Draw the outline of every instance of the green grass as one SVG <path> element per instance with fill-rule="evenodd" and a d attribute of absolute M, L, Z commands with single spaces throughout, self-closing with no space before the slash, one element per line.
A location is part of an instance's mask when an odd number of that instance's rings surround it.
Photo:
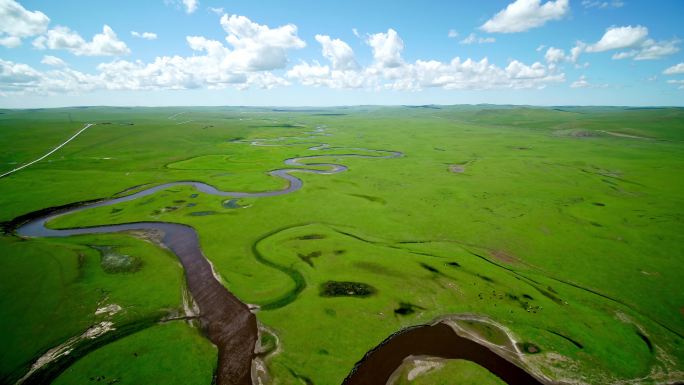
<path fill-rule="evenodd" d="M 4 379 L 17 379 L 28 366 L 48 349 L 82 333 L 91 326 L 103 320 L 112 320 L 116 326 L 138 321 L 151 316 L 158 319 L 179 308 L 183 282 L 182 271 L 174 256 L 148 243 L 119 235 L 83 236 L 60 240 L 47 240 L 41 239 L 26 241 L 0 236 L 0 253 L 3 257 L 0 279 L 0 329 L 4 331 L 0 336 L 2 345 L 8 347 L 0 353 L 0 372 Z M 85 245 L 98 245 L 115 246 L 118 251 L 138 257 L 143 265 L 134 273 L 119 272 L 109 273 L 102 265 L 102 258 L 99 252 Z M 118 305 L 123 309 L 112 316 L 95 314 L 97 309 L 112 304 Z"/>
<path fill-rule="evenodd" d="M 177 321 L 172 323 L 158 325 L 118 340 L 86 356 L 70 367 L 52 383 L 57 385 L 98 383 L 135 384 L 157 383 L 182 385 L 191 384 L 210 384 L 215 369 L 216 355 L 216 348 L 194 328 Z"/>
<path fill-rule="evenodd" d="M 303 190 L 284 196 L 239 200 L 246 208 L 234 209 L 223 204 L 228 198 L 206 195 L 181 185 L 141 199 L 61 217 L 49 225 L 56 228 L 136 221 L 166 221 L 190 224 L 197 230 L 203 250 L 231 291 L 245 302 L 263 305 L 259 320 L 277 333 L 282 350 L 267 360 L 271 375 L 283 383 L 296 382 L 295 375 L 308 377 L 316 384 L 338 384 L 363 354 L 399 328 L 426 322 L 445 314 L 468 312 L 484 315 L 506 326 L 520 341 L 534 343 L 543 352 L 525 358 L 550 376 L 581 375 L 597 383 L 644 377 L 654 370 L 672 376 L 684 370 L 684 293 L 681 289 L 683 244 L 684 170 L 684 109 L 637 110 L 614 108 L 524 108 L 459 106 L 433 110 L 384 107 L 335 108 L 324 112 L 347 114 L 331 116 L 302 112 L 276 112 L 265 109 L 200 108 L 136 109 L 99 108 L 9 112 L 0 117 L 0 160 L 21 162 L 31 159 L 86 123 L 110 121 L 115 124 L 95 126 L 54 155 L 53 162 L 41 162 L 0 181 L 0 221 L 40 208 L 111 195 L 133 186 L 184 180 L 202 181 L 228 191 L 258 191 L 282 188 L 284 183 L 265 174 L 290 157 L 328 154 L 350 170 L 336 175 L 298 174 L 305 182 Z M 15 323 L 16 314 L 79 296 L 87 298 L 89 288 L 63 284 L 59 277 L 74 273 L 75 250 L 82 250 L 95 264 L 101 256 L 82 238 L 20 242 L 8 236 L 2 239 L 3 290 L 1 295 L 3 330 L 17 330 L 22 339 L 2 333 L 10 352 L 2 361 L 2 374 L 15 373 L 34 355 L 84 328 L 93 308 L 53 322 L 59 333 L 30 326 L 42 322 L 30 315 Z M 151 245 L 122 236 L 110 236 L 118 242 L 130 242 L 161 257 L 154 270 L 146 263 L 138 273 L 99 274 L 124 294 L 128 289 L 149 305 L 141 314 L 179 305 L 181 272 L 173 258 Z M 320 297 L 320 287 L 328 281 L 365 283 L 378 291 L 367 297 Z M 394 159 L 335 158 L 351 149 L 306 150 L 314 144 L 403 151 L 406 156 Z M 162 301 L 148 286 L 157 276 L 176 297 L 176 302 Z M 248 145 L 250 139 L 297 137 L 268 143 L 290 145 L 262 147 Z M 193 122 L 180 125 L 166 117 L 183 110 Z M 416 305 L 407 315 L 393 313 L 402 303 Z M 325 124 L 327 136 L 305 133 Z M 174 272 L 175 280 L 163 279 L 163 266 Z M 451 164 L 465 165 L 462 173 L 448 172 Z M 637 330 L 656 347 L 652 354 Z M 648 139 L 617 137 L 606 132 L 627 134 Z M 35 335 L 29 348 L 20 345 L 22 340 Z M 552 363 L 550 353 L 562 355 L 561 362 Z M 40 292 L 38 281 L 51 286 Z M 35 126 L 38 136 L 27 134 Z M 121 294 L 121 302 L 134 300 Z"/>
<path fill-rule="evenodd" d="M 504 385 L 505 383 L 487 370 L 472 362 L 463 360 L 444 360 L 440 361 L 428 361 L 432 366 L 427 366 L 424 372 L 414 373 L 409 380 L 409 375 L 416 366 L 408 364 L 404 364 L 392 385 L 451 385 L 455 384 L 464 385 Z"/>

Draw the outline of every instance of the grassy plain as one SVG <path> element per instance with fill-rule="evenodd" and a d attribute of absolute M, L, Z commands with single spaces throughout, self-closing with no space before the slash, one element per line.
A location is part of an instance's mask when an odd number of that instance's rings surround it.
<path fill-rule="evenodd" d="M 45 207 L 114 195 L 130 187 L 182 180 L 202 181 L 225 191 L 258 191 L 282 188 L 286 182 L 265 175 L 289 157 L 329 154 L 325 161 L 348 165 L 349 171 L 332 175 L 297 174 L 304 180 L 304 189 L 284 196 L 240 200 L 241 209 L 224 204 L 227 198 L 200 193 L 189 187 L 174 187 L 145 198 L 58 218 L 49 225 L 55 228 L 141 221 L 166 221 L 190 224 L 198 231 L 203 249 L 232 292 L 245 302 L 262 305 L 258 320 L 276 332 L 281 349 L 267 359 L 270 374 L 284 384 L 307 379 L 316 384 L 338 384 L 363 354 L 398 329 L 454 313 L 476 313 L 497 321 L 522 341 L 536 344 L 542 352 L 525 356 L 526 363 L 555 378 L 575 378 L 594 384 L 646 377 L 646 382 L 684 379 L 684 294 L 680 282 L 683 275 L 684 109 L 568 108 L 537 108 L 486 106 L 460 106 L 437 108 L 373 107 L 287 110 L 220 108 L 81 108 L 28 111 L 3 110 L 0 119 L 0 172 L 39 156 L 87 123 L 98 123 L 53 156 L 0 181 L 0 222 Z M 104 291 L 119 305 L 133 309 L 114 316 L 115 325 L 179 309 L 183 275 L 173 256 L 144 241 L 120 235 L 20 241 L 12 236 L 1 237 L 0 319 L 4 349 L 0 378 L 17 379 L 37 355 L 88 328 Z M 138 272 L 108 274 L 99 263 L 100 253 L 92 245 L 117 245 L 146 262 Z M 109 355 L 112 364 L 129 365 L 116 342 L 91 352 L 62 375 L 78 376 Z M 322 285 L 330 281 L 362 283 L 374 287 L 376 294 L 364 298 L 320 296 Z M 307 150 L 320 142 L 339 147 L 397 150 L 405 156 L 393 159 L 345 158 L 334 156 L 360 150 L 339 149 Z M 147 341 L 174 355 L 180 342 L 206 353 L 205 342 L 192 338 L 169 342 L 154 328 L 144 330 Z M 450 379 L 454 372 L 447 369 L 430 374 Z M 248 143 L 259 138 L 273 139 L 258 147 Z"/>

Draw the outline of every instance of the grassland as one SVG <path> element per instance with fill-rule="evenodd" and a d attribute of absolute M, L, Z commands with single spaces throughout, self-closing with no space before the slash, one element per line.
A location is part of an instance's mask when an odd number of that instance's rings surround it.
<path fill-rule="evenodd" d="M 519 341 L 533 344 L 541 351 L 524 355 L 525 364 L 553 378 L 605 383 L 641 378 L 644 383 L 684 380 L 684 294 L 680 282 L 683 275 L 684 109 L 542 108 L 466 106 L 437 108 L 367 107 L 288 111 L 227 108 L 85 108 L 7 111 L 0 115 L 0 173 L 39 156 L 88 123 L 98 123 L 48 159 L 0 180 L 0 222 L 42 208 L 115 195 L 129 188 L 183 180 L 201 181 L 226 191 L 259 191 L 283 188 L 286 182 L 265 175 L 291 157 L 329 154 L 325 161 L 347 165 L 349 171 L 332 175 L 299 174 L 305 188 L 284 196 L 230 200 L 180 185 L 144 198 L 62 217 L 48 224 L 55 228 L 144 221 L 164 221 L 188 224 L 197 229 L 203 250 L 227 286 L 244 302 L 262 306 L 256 317 L 277 336 L 278 350 L 265 358 L 271 377 L 285 384 L 307 379 L 316 384 L 339 384 L 362 355 L 396 330 L 452 314 L 470 313 L 488 317 L 506 327 Z M 0 237 L 0 321 L 4 348 L 0 368 L 3 383 L 19 379 L 38 356 L 105 318 L 121 326 L 182 313 L 183 271 L 169 253 L 131 235 L 112 235 L 22 240 L 10 235 Z M 103 346 L 86 351 L 56 382 L 98 375 L 93 368 L 104 365 L 108 374 L 135 383 L 154 375 L 152 356 L 164 356 L 165 362 L 184 362 L 181 345 L 209 361 L 177 367 L 200 384 L 215 363 L 211 350 L 188 326 L 154 325 Z M 372 287 L 371 296 L 321 296 L 328 282 L 352 282 Z M 401 151 L 405 156 L 396 159 L 336 158 L 357 147 Z M 140 262 L 131 271 L 108 270 L 101 247 Z M 418 381 L 443 381 L 462 371 L 449 364 Z M 133 369 L 128 351 L 140 343 L 155 348 Z M 97 308 L 114 303 L 125 311 L 95 317 Z M 309 150 L 319 143 L 330 143 L 330 149 Z M 182 121 L 172 116 L 184 111 Z"/>

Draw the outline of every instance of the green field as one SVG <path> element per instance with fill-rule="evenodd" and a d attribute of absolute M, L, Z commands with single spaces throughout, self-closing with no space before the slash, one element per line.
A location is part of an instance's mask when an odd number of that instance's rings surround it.
<path fill-rule="evenodd" d="M 428 106 L 424 107 L 361 107 L 314 109 L 220 108 L 116 108 L 104 107 L 0 111 L 0 174 L 41 156 L 90 122 L 96 124 L 47 159 L 0 179 L 0 222 L 47 207 L 126 194 L 166 182 L 200 181 L 225 191 L 262 191 L 284 188 L 287 182 L 267 175 L 267 171 L 285 167 L 283 160 L 297 156 L 326 155 L 325 162 L 347 165 L 348 171 L 329 175 L 296 173 L 305 183 L 301 190 L 275 197 L 229 199 L 179 185 L 139 199 L 59 217 L 49 227 L 62 228 L 145 221 L 161 221 L 188 224 L 197 230 L 203 251 L 228 289 L 245 303 L 260 305 L 257 317 L 277 346 L 263 358 L 272 384 L 339 384 L 363 355 L 397 330 L 453 315 L 470 314 L 497 322 L 519 342 L 536 347 L 519 355 L 526 368 L 554 380 L 593 384 L 626 383 L 674 383 L 684 380 L 684 158 L 684 108 Z M 184 317 L 187 305 L 183 271 L 173 254 L 137 233 L 23 239 L 11 234 L 0 236 L 0 383 L 16 383 L 44 353 L 102 322 L 111 322 L 115 330 L 84 344 L 70 362 L 54 369 L 58 385 L 117 379 L 122 383 L 210 384 L 217 354 L 192 321 L 167 319 Z M 445 361 L 409 381 L 403 373 L 395 384 L 496 384 L 501 382 L 479 366 L 463 361 Z M 401 151 L 404 156 L 390 159 L 342 157 L 346 153 L 373 155 L 364 149 Z M 498 345 L 496 332 L 479 330 L 485 338 Z M 335 292 L 344 281 L 358 284 Z M 117 310 L 95 312 L 113 304 Z M 357 291 L 364 295 L 345 295 L 345 290 Z M 330 148 L 309 149 L 325 142 Z"/>

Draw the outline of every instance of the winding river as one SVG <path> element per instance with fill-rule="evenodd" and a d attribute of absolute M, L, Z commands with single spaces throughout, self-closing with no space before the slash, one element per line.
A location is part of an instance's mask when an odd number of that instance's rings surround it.
<path fill-rule="evenodd" d="M 256 317 L 249 308 L 222 285 L 215 276 L 211 265 L 202 252 L 195 229 L 187 225 L 163 222 L 141 222 L 68 229 L 49 229 L 46 224 L 57 217 L 95 208 L 134 200 L 174 186 L 191 186 L 207 194 L 237 198 L 244 197 L 268 197 L 286 194 L 302 189 L 303 181 L 293 174 L 299 173 L 332 174 L 347 171 L 347 166 L 331 163 L 315 163 L 315 159 L 332 157 L 383 158 L 395 158 L 403 156 L 401 152 L 356 148 L 343 148 L 349 151 L 361 151 L 374 154 L 368 155 L 351 153 L 314 155 L 286 159 L 284 164 L 295 167 L 272 170 L 267 174 L 287 181 L 287 187 L 279 190 L 256 192 L 223 191 L 205 183 L 193 181 L 182 181 L 167 183 L 148 188 L 126 196 L 79 203 L 41 210 L 21 216 L 10 222 L 8 230 L 22 237 L 66 237 L 76 235 L 110 233 L 138 230 L 155 231 L 162 233 L 161 243 L 178 257 L 183 267 L 189 291 L 200 310 L 199 319 L 206 336 L 218 347 L 218 359 L 216 383 L 220 385 L 252 385 L 251 369 L 258 332 Z M 444 324 L 406 329 L 392 336 L 358 363 L 343 384 L 384 384 L 403 359 L 411 355 L 425 354 L 448 358 L 462 358 L 471 360 L 487 368 L 510 384 L 539 384 L 537 380 L 512 363 L 487 348 L 471 340 L 458 336 Z M 309 151 L 343 149 L 322 144 L 309 148 Z"/>
<path fill-rule="evenodd" d="M 472 340 L 458 335 L 449 325 L 440 322 L 433 325 L 424 325 L 407 328 L 392 335 L 370 352 L 357 364 L 349 375 L 344 381 L 342 385 L 365 385 L 386 384 L 390 379 L 397 368 L 410 356 L 426 356 L 450 359 L 465 359 L 476 363 L 488 370 L 510 385 L 543 385 L 541 381 L 488 348 Z"/>

